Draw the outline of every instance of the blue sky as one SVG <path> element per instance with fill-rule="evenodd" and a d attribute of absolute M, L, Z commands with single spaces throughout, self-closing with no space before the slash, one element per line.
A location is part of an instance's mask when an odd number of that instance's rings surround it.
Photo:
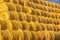
<path fill-rule="evenodd" d="M 60 0 L 49 0 L 47 1 L 54 2 L 60 4 Z"/>

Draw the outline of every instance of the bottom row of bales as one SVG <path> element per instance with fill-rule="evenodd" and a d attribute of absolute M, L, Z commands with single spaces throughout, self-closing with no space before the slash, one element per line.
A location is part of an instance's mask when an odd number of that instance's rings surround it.
<path fill-rule="evenodd" d="M 46 30 L 51 31 L 60 31 L 60 25 L 50 24 L 46 24 L 35 22 L 30 22 L 22 21 L 10 20 L 0 20 L 0 30 L 19 30 L 19 29 L 32 31 L 42 31 Z"/>
<path fill-rule="evenodd" d="M 48 31 L 40 31 L 36 32 L 32 31 L 28 31 L 24 30 L 26 31 L 19 30 L 15 31 L 16 30 L 2 30 L 4 31 L 0 31 L 0 40 L 60 40 L 60 32 Z"/>

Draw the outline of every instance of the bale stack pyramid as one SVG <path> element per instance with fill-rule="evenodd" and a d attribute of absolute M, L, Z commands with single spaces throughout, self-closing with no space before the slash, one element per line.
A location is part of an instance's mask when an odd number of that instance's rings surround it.
<path fill-rule="evenodd" d="M 49 2 L 42 0 L 0 0 L 0 40 L 60 40 L 60 5 L 59 5 L 55 3 Z"/>

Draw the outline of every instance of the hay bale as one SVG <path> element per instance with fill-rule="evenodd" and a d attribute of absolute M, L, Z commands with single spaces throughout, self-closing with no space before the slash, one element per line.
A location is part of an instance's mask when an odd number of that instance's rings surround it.
<path fill-rule="evenodd" d="M 36 9 L 36 7 L 35 3 L 28 1 L 26 3 L 27 7 L 28 6 Z"/>
<path fill-rule="evenodd" d="M 50 6 L 54 8 L 54 3 L 51 2 L 50 4 L 52 5 Z"/>
<path fill-rule="evenodd" d="M 23 39 L 24 35 L 24 34 L 22 30 L 18 30 L 19 36 L 19 40 L 24 40 L 24 37 Z"/>
<path fill-rule="evenodd" d="M 49 8 L 50 7 L 44 7 L 43 5 L 43 10 L 48 12 Z"/>
<path fill-rule="evenodd" d="M 10 0 L 2 0 L 5 2 L 10 2 Z"/>
<path fill-rule="evenodd" d="M 18 13 L 19 19 L 19 21 L 25 21 L 26 15 L 25 13 L 21 12 Z"/>
<path fill-rule="evenodd" d="M 5 20 L 0 20 L 1 30 L 6 30 L 10 29 L 11 25 L 7 19 L 7 21 Z"/>
<path fill-rule="evenodd" d="M 43 2 L 44 6 L 48 6 L 48 2 Z"/>
<path fill-rule="evenodd" d="M 53 23 L 53 19 L 51 18 L 47 18 L 47 24 L 52 24 Z"/>
<path fill-rule="evenodd" d="M 54 11 L 56 10 L 51 8 L 51 12 L 56 12 Z"/>
<path fill-rule="evenodd" d="M 41 16 L 41 14 L 39 10 L 37 8 L 36 10 L 36 14 L 37 16 Z"/>
<path fill-rule="evenodd" d="M 51 13 L 51 17 L 54 18 L 56 17 L 54 13 Z"/>
<path fill-rule="evenodd" d="M 37 40 L 37 37 L 36 32 L 32 31 L 31 32 L 31 39 L 29 40 Z"/>
<path fill-rule="evenodd" d="M 32 8 L 31 10 L 32 10 L 31 14 L 34 15 L 36 15 L 36 10 Z"/>
<path fill-rule="evenodd" d="M 51 7 L 51 3 L 49 2 L 48 1 L 48 6 Z"/>
<path fill-rule="evenodd" d="M 55 20 L 58 22 L 55 24 L 59 25 L 60 24 L 60 20 L 59 19 Z"/>
<path fill-rule="evenodd" d="M 16 5 L 16 11 L 18 12 L 22 12 L 22 6 L 20 5 Z"/>
<path fill-rule="evenodd" d="M 36 27 L 34 23 L 35 22 L 30 22 L 29 25 L 29 30 L 32 31 L 36 31 Z"/>
<path fill-rule="evenodd" d="M 58 16 L 57 18 L 58 14 L 55 13 L 55 17 L 57 20 Z"/>
<path fill-rule="evenodd" d="M 43 5 L 44 1 L 43 0 L 39 0 L 39 4 L 42 5 Z"/>
<path fill-rule="evenodd" d="M 48 12 L 46 12 L 46 16 L 50 18 L 51 16 L 52 15 Z"/>
<path fill-rule="evenodd" d="M 5 19 L 8 20 L 9 18 L 10 17 L 8 12 L 2 12 L 4 11 L 0 12 L 0 19 L 4 19 L 3 20 Z"/>
<path fill-rule="evenodd" d="M 26 4 L 26 1 L 28 0 L 18 0 L 18 3 L 23 6 L 27 5 Z"/>
<path fill-rule="evenodd" d="M 14 4 L 17 4 L 18 2 L 18 0 L 12 0 Z"/>
<path fill-rule="evenodd" d="M 8 9 L 6 3 L 2 2 L 2 0 L 0 0 L 0 12 L 4 11 L 8 11 Z"/>
<path fill-rule="evenodd" d="M 37 33 L 36 31 L 37 38 L 38 40 L 42 40 L 42 36 L 43 37 L 41 32 L 39 30 Z"/>
<path fill-rule="evenodd" d="M 1 31 L 1 40 L 12 40 L 12 38 L 10 32 L 7 30 L 3 30 L 5 31 Z"/>
<path fill-rule="evenodd" d="M 46 27 L 48 31 L 54 31 L 53 26 L 52 28 L 52 24 L 46 24 Z"/>
<path fill-rule="evenodd" d="M 48 31 L 40 31 L 36 32 L 36 34 L 38 38 L 38 40 L 50 40 L 50 36 Z"/>
<path fill-rule="evenodd" d="M 41 17 L 42 23 L 47 23 L 47 20 L 46 22 L 47 18 L 46 17 L 42 17 L 42 19 Z"/>
<path fill-rule="evenodd" d="M 50 39 L 51 40 L 55 40 L 55 36 L 54 31 L 49 31 Z"/>
<path fill-rule="evenodd" d="M 29 31 L 25 31 L 27 30 L 23 31 L 23 36 L 24 34 L 23 40 L 30 40 L 31 36 L 31 32 Z"/>
<path fill-rule="evenodd" d="M 31 2 L 31 7 L 35 9 L 36 9 L 36 7 L 35 3 Z"/>
<path fill-rule="evenodd" d="M 36 31 L 41 31 L 42 30 L 42 26 L 41 28 L 40 23 L 34 23 L 36 26 Z"/>
<path fill-rule="evenodd" d="M 35 5 L 35 9 L 39 9 L 39 5 L 34 3 Z"/>
<path fill-rule="evenodd" d="M 29 30 L 29 26 L 28 22 L 24 21 L 22 23 L 21 21 L 22 29 L 23 30 Z"/>
<path fill-rule="evenodd" d="M 31 6 L 31 2 L 30 1 L 26 1 L 26 6 L 32 7 Z"/>
<path fill-rule="evenodd" d="M 11 30 L 15 30 L 22 29 L 22 25 L 21 25 L 20 21 L 12 20 L 10 22 L 12 26 L 11 29 Z"/>
<path fill-rule="evenodd" d="M 12 3 L 7 4 L 9 3 L 6 4 L 8 8 L 8 11 L 15 11 L 16 5 Z"/>
<path fill-rule="evenodd" d="M 39 0 L 33 0 L 33 2 L 38 4 L 39 2 Z"/>
<path fill-rule="evenodd" d="M 60 18 L 60 14 L 59 13 L 57 17 L 58 17 L 59 20 Z"/>
<path fill-rule="evenodd" d="M 46 26 L 44 25 L 46 24 L 40 23 L 40 25 L 42 29 L 42 31 L 47 30 Z"/>
<path fill-rule="evenodd" d="M 56 31 L 57 31 L 57 26 L 53 24 L 52 23 L 53 30 Z"/>
<path fill-rule="evenodd" d="M 48 31 L 52 31 L 51 26 L 50 28 L 49 24 L 45 24 L 46 27 Z"/>
<path fill-rule="evenodd" d="M 42 23 L 42 17 L 40 16 L 36 17 L 38 18 L 38 22 L 41 23 Z"/>
<path fill-rule="evenodd" d="M 16 30 L 14 30 L 10 31 L 10 32 L 12 39 L 13 40 L 23 40 L 23 32 L 20 30 L 14 31 Z"/>
<path fill-rule="evenodd" d="M 19 16 L 18 16 L 17 12 L 11 11 L 9 13 L 10 18 L 8 19 L 13 20 L 19 20 Z"/>
<path fill-rule="evenodd" d="M 39 5 L 39 9 L 42 10 L 44 10 L 44 7 L 41 5 Z"/>
<path fill-rule="evenodd" d="M 55 25 L 57 29 L 57 31 L 60 31 L 60 25 Z"/>
<path fill-rule="evenodd" d="M 31 22 L 32 20 L 32 18 L 30 14 L 26 14 L 26 20 L 27 22 Z"/>
<path fill-rule="evenodd" d="M 53 19 L 52 18 L 48 18 L 50 24 L 53 24 Z"/>
<path fill-rule="evenodd" d="M 55 32 L 55 40 L 60 40 L 60 32 Z"/>
<path fill-rule="evenodd" d="M 29 7 L 25 6 L 23 6 L 22 9 L 23 12 L 27 13 L 31 13 L 31 9 Z"/>
<path fill-rule="evenodd" d="M 37 16 L 35 15 L 30 16 L 32 17 L 32 22 L 38 22 Z"/>
<path fill-rule="evenodd" d="M 53 19 L 53 24 L 58 25 L 57 23 L 57 19 Z"/>
<path fill-rule="evenodd" d="M 43 11 L 39 12 L 41 13 L 41 16 L 47 17 L 47 14 L 49 14 Z"/>

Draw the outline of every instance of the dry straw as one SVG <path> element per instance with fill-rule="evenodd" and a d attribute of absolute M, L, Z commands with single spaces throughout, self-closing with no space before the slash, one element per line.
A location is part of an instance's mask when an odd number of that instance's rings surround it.
<path fill-rule="evenodd" d="M 56 31 L 57 31 L 57 26 L 53 24 L 52 23 L 53 30 Z"/>
<path fill-rule="evenodd" d="M 46 30 L 47 29 L 45 25 L 46 24 L 40 23 L 40 25 L 42 29 L 42 31 Z"/>
<path fill-rule="evenodd" d="M 21 25 L 20 21 L 12 20 L 10 22 L 12 26 L 11 25 L 11 30 L 17 30 L 22 29 L 22 25 Z"/>
<path fill-rule="evenodd" d="M 8 3 L 6 4 L 8 8 L 8 11 L 15 11 L 16 9 L 15 10 L 16 6 L 16 5 L 12 3 Z"/>
<path fill-rule="evenodd" d="M 47 17 L 49 17 L 50 19 L 51 15 L 49 12 L 48 12 L 45 12 Z"/>
<path fill-rule="evenodd" d="M 26 1 L 28 0 L 18 0 L 19 5 L 25 6 L 26 5 Z"/>
<path fill-rule="evenodd" d="M 42 19 L 41 17 L 42 23 L 47 23 L 47 20 L 46 22 L 47 18 L 46 17 L 42 17 Z"/>
<path fill-rule="evenodd" d="M 18 29 L 17 31 L 13 30 L 11 31 L 9 31 L 11 35 L 12 38 L 10 39 L 15 40 L 21 40 L 22 36 L 22 34 L 21 30 L 19 31 Z"/>
<path fill-rule="evenodd" d="M 55 32 L 55 40 L 60 40 L 60 30 L 59 32 Z"/>
<path fill-rule="evenodd" d="M 57 32 L 58 31 L 60 31 L 60 25 L 56 25 Z"/>
<path fill-rule="evenodd" d="M 34 23 L 35 22 L 30 22 L 29 25 L 29 30 L 32 31 L 36 31 L 36 27 Z"/>
<path fill-rule="evenodd" d="M 22 6 L 20 5 L 16 5 L 16 12 L 22 12 Z"/>
<path fill-rule="evenodd" d="M 24 37 L 22 38 L 25 40 L 30 40 L 31 36 L 31 32 L 26 30 L 24 30 L 23 33 Z"/>
<path fill-rule="evenodd" d="M 32 17 L 32 22 L 38 22 L 37 16 L 35 15 L 30 16 Z"/>
<path fill-rule="evenodd" d="M 30 14 L 26 14 L 26 20 L 27 22 L 31 22 L 32 20 L 32 18 Z"/>
<path fill-rule="evenodd" d="M 7 19 L 7 21 L 5 20 L 0 20 L 1 28 L 1 30 L 9 30 L 11 26 L 11 25 Z"/>
<path fill-rule="evenodd" d="M 53 31 L 52 25 L 51 27 L 50 25 L 52 24 L 45 24 L 46 27 L 48 31 Z"/>
<path fill-rule="evenodd" d="M 49 13 L 42 11 L 40 11 L 41 16 L 48 17 L 47 14 Z"/>
<path fill-rule="evenodd" d="M 29 7 L 25 6 L 23 6 L 22 9 L 23 12 L 27 13 L 31 13 L 31 9 Z"/>
<path fill-rule="evenodd" d="M 36 32 L 32 31 L 31 32 L 31 39 L 29 40 L 37 40 L 37 37 Z"/>
<path fill-rule="evenodd" d="M 51 40 L 55 40 L 55 36 L 54 31 L 49 31 L 50 39 Z"/>
<path fill-rule="evenodd" d="M 9 14 L 10 18 L 8 19 L 13 20 L 19 20 L 18 13 L 14 11 L 9 11 Z"/>
<path fill-rule="evenodd" d="M 1 40 L 12 40 L 12 37 L 9 31 L 7 30 L 3 30 L 5 31 L 1 31 L 0 35 L 1 33 Z"/>
<path fill-rule="evenodd" d="M 36 14 L 37 16 L 41 16 L 41 14 L 39 10 L 37 8 L 36 10 Z"/>
<path fill-rule="evenodd" d="M 34 15 L 36 15 L 36 10 L 32 8 L 31 10 L 32 10 L 31 14 Z"/>
<path fill-rule="evenodd" d="M 50 36 L 48 32 L 49 31 L 39 31 L 37 32 L 36 33 L 36 34 L 38 38 L 38 40 L 50 40 Z"/>
<path fill-rule="evenodd" d="M 29 30 L 30 27 L 29 26 L 28 22 L 24 21 L 21 22 L 22 28 L 22 30 Z"/>
<path fill-rule="evenodd" d="M 8 20 L 9 18 L 10 17 L 8 12 L 2 12 L 4 11 L 0 12 L 0 19 L 4 19 Z"/>
<path fill-rule="evenodd" d="M 6 3 L 0 1 L 0 12 L 3 11 L 8 11 L 8 9 Z"/>
<path fill-rule="evenodd" d="M 12 0 L 13 3 L 16 4 L 18 3 L 18 0 Z"/>
<path fill-rule="evenodd" d="M 38 22 L 41 23 L 42 23 L 42 19 L 41 18 L 43 17 L 39 16 L 36 18 L 38 18 Z"/>
<path fill-rule="evenodd" d="M 57 26 L 53 24 L 45 24 L 46 27 L 48 31 L 57 31 Z"/>
<path fill-rule="evenodd" d="M 19 12 L 18 14 L 19 18 L 19 21 L 25 21 L 26 15 L 24 12 Z"/>
<path fill-rule="evenodd" d="M 60 19 L 60 14 L 58 14 L 57 18 Z"/>
<path fill-rule="evenodd" d="M 41 28 L 40 23 L 37 22 L 33 24 L 37 25 L 36 26 L 36 31 L 41 31 L 42 30 L 42 26 Z"/>

